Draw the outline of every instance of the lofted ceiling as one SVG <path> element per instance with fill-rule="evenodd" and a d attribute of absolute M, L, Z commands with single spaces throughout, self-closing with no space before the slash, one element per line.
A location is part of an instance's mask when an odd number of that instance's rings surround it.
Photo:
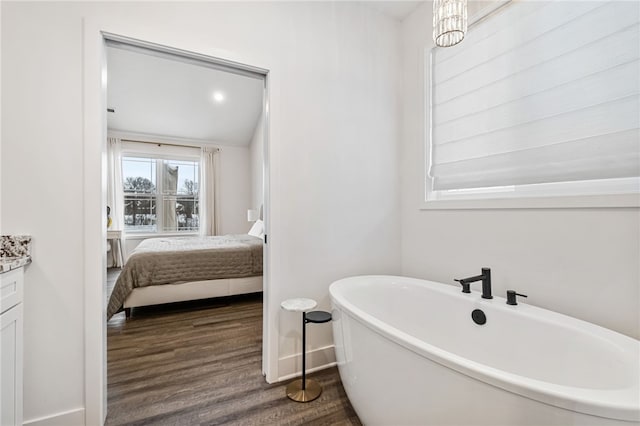
<path fill-rule="evenodd" d="M 398 0 L 396 1 L 373 1 L 367 2 L 370 6 L 391 17 L 399 21 L 403 20 L 419 7 L 422 4 L 426 1 L 406 1 Z"/>
<path fill-rule="evenodd" d="M 263 108 L 263 80 L 182 61 L 178 58 L 145 53 L 139 50 L 124 49 L 117 46 L 107 46 L 107 107 L 115 112 L 108 112 L 108 128 L 112 131 L 166 138 L 191 139 L 223 145 L 248 146 Z M 413 12 L 424 1 L 369 1 L 365 3 L 394 19 L 401 21 Z M 214 99 L 216 93 L 224 98 L 221 102 Z"/>
<path fill-rule="evenodd" d="M 108 113 L 108 130 L 164 137 L 199 140 L 222 145 L 247 146 L 250 142 L 263 108 L 263 80 L 247 76 L 214 69 L 205 65 L 183 62 L 179 58 L 165 57 L 109 46 L 107 50 L 107 107 L 116 111 Z"/>

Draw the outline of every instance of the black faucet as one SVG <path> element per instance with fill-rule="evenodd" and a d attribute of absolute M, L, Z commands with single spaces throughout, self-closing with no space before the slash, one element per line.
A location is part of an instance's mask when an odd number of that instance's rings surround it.
<path fill-rule="evenodd" d="M 527 297 L 527 295 L 517 293 L 513 290 L 507 290 L 507 300 L 506 304 L 511 305 L 516 305 L 518 304 L 516 298 L 517 300 L 516 296 Z"/>
<path fill-rule="evenodd" d="M 491 273 L 490 268 L 482 268 L 482 274 L 476 276 L 460 279 L 454 279 L 462 285 L 462 293 L 470 293 L 470 284 L 477 281 L 482 281 L 482 298 L 488 299 L 492 299 L 493 297 L 491 293 Z"/>

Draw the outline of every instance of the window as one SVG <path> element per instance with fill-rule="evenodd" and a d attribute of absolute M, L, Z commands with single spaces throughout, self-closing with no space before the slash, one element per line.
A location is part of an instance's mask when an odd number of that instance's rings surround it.
<path fill-rule="evenodd" d="M 472 26 L 463 42 L 453 48 L 433 48 L 430 53 L 430 144 L 427 154 L 426 201 L 466 199 L 639 193 L 640 183 L 640 2 L 606 1 L 602 2 L 512 2 Z"/>
<path fill-rule="evenodd" d="M 199 160 L 193 159 L 178 159 L 160 158 L 136 154 L 122 157 L 122 166 L 124 197 L 124 228 L 126 232 L 143 233 L 197 232 L 199 228 Z"/>

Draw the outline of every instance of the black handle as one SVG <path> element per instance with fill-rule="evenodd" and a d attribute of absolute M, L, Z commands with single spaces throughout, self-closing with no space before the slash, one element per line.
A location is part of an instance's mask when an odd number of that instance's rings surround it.
<path fill-rule="evenodd" d="M 505 302 L 509 305 L 517 305 L 517 297 L 515 296 L 525 297 L 529 297 L 526 295 L 517 293 L 513 290 L 507 290 L 507 302 Z"/>
<path fill-rule="evenodd" d="M 465 293 L 470 293 L 470 283 L 466 282 L 462 282 L 464 281 L 458 279 L 454 279 L 454 281 L 459 282 L 462 286 L 462 292 Z"/>

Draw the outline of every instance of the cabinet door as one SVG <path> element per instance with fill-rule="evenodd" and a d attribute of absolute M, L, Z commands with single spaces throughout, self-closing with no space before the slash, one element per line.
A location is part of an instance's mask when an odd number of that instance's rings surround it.
<path fill-rule="evenodd" d="M 0 274 L 0 313 L 4 312 L 15 305 L 22 302 L 23 296 L 23 290 L 24 272 L 22 267 L 5 273 Z"/>
<path fill-rule="evenodd" d="M 19 304 L 0 315 L 0 381 L 1 385 L 0 394 L 0 425 L 22 425 L 22 337 L 23 333 L 22 314 L 22 304 Z"/>

